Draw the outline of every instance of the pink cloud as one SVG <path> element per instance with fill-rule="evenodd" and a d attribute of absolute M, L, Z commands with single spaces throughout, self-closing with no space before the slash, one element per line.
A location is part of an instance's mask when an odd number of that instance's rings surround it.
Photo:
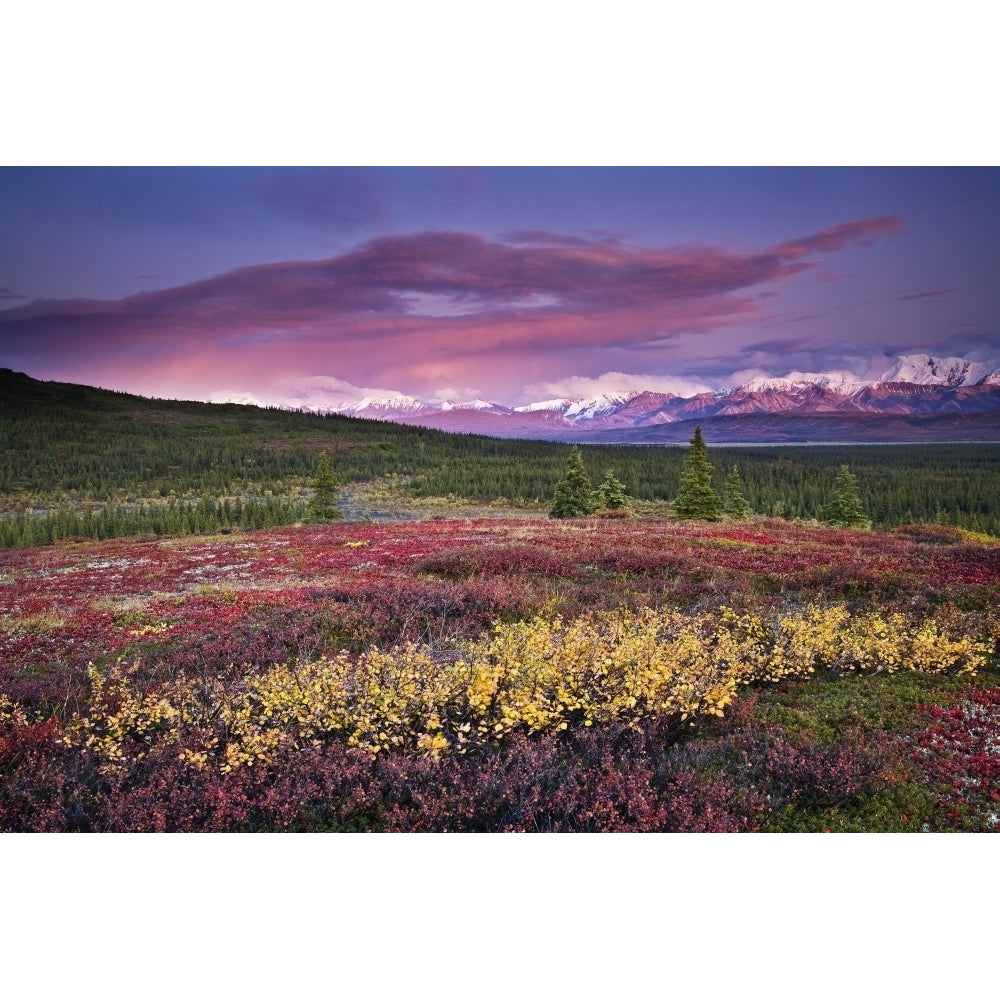
<path fill-rule="evenodd" d="M 773 251 L 791 260 L 817 253 L 840 250 L 850 245 L 863 246 L 871 245 L 877 239 L 900 234 L 906 231 L 899 216 L 885 216 L 849 222 L 828 228 L 809 236 L 779 244 Z"/>
<path fill-rule="evenodd" d="M 251 391 L 297 373 L 333 375 L 353 385 L 396 385 L 409 392 L 482 383 L 482 371 L 519 382 L 550 380 L 566 368 L 566 352 L 644 349 L 682 334 L 705 334 L 764 314 L 766 289 L 816 264 L 812 257 L 901 232 L 900 220 L 887 217 L 846 223 L 758 252 L 744 253 L 708 246 L 653 248 L 628 245 L 606 236 L 591 239 L 534 231 L 511 234 L 501 241 L 463 232 L 430 232 L 376 238 L 332 259 L 259 264 L 166 290 L 144 292 L 116 301 L 37 301 L 0 312 L 3 363 L 34 367 L 44 358 L 47 370 L 131 373 L 131 384 L 169 378 L 198 392 Z"/>

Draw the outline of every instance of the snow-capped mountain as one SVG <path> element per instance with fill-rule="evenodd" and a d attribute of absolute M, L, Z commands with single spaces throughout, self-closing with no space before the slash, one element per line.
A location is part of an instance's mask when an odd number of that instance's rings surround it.
<path fill-rule="evenodd" d="M 553 398 L 510 407 L 480 399 L 467 402 L 428 401 L 401 394 L 366 398 L 333 411 L 347 415 L 415 424 L 450 431 L 498 436 L 563 440 L 651 441 L 684 439 L 695 422 L 715 423 L 726 440 L 763 440 L 948 439 L 978 434 L 973 440 L 1000 440 L 1000 363 L 909 354 L 901 356 L 878 379 L 865 379 L 845 370 L 820 373 L 792 372 L 782 377 L 759 376 L 735 388 L 699 393 L 690 397 L 641 390 L 574 398 Z"/>
<path fill-rule="evenodd" d="M 517 413 L 548 412 L 553 412 L 564 414 L 571 405 L 581 402 L 580 400 L 556 398 L 532 403 L 515 407 L 513 412 Z"/>
<path fill-rule="evenodd" d="M 550 411 L 560 413 L 568 419 L 577 421 L 593 419 L 595 417 L 618 412 L 622 407 L 641 393 L 639 390 L 625 393 L 605 393 L 598 396 L 574 399 L 552 399 L 513 408 L 516 413 L 528 413 L 542 411 Z"/>
<path fill-rule="evenodd" d="M 839 371 L 827 373 L 804 373 L 795 371 L 782 378 L 760 376 L 737 388 L 746 391 L 756 392 L 777 391 L 791 391 L 805 386 L 814 385 L 845 395 L 849 395 L 870 383 L 865 380 L 861 380 L 851 372 Z"/>
<path fill-rule="evenodd" d="M 345 404 L 331 409 L 327 412 L 378 419 L 395 420 L 437 408 L 415 397 L 400 395 L 380 397 L 367 396 L 355 403 Z"/>
<path fill-rule="evenodd" d="M 504 414 L 508 414 L 513 411 L 509 408 L 497 403 L 487 401 L 480 399 L 464 402 L 452 402 L 446 401 L 441 404 L 441 410 L 444 412 L 456 410 L 461 411 L 473 411 Z"/>
<path fill-rule="evenodd" d="M 600 416 L 617 413 L 629 402 L 639 394 L 638 392 L 629 392 L 622 394 L 612 394 L 606 393 L 574 402 L 565 412 L 567 418 L 575 420 L 588 420 Z"/>
<path fill-rule="evenodd" d="M 901 355 L 895 364 L 882 375 L 879 381 L 886 382 L 901 382 L 924 385 L 946 385 L 953 388 L 976 385 L 989 378 L 1000 381 L 1000 374 L 995 363 L 987 362 L 975 362 L 955 357 L 942 359 L 923 354 Z"/>

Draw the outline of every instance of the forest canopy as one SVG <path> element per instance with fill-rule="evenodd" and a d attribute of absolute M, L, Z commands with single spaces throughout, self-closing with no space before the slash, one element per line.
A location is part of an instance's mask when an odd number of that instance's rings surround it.
<path fill-rule="evenodd" d="M 86 387 L 39 382 L 7 371 L 0 378 L 0 545 L 20 544 L 78 533 L 96 537 L 164 530 L 205 531 L 227 524 L 258 527 L 295 521 L 304 517 L 320 454 L 326 452 L 341 487 L 393 477 L 410 498 L 461 497 L 472 503 L 504 503 L 546 511 L 566 470 L 567 447 L 564 443 L 499 439 L 337 416 L 324 416 L 239 405 L 154 400 Z M 836 495 L 838 469 L 849 465 L 869 520 L 878 528 L 914 522 L 941 522 L 1000 536 L 1000 444 L 715 446 L 709 439 L 714 489 L 722 496 L 734 465 L 752 515 L 823 521 Z M 611 468 L 640 513 L 643 504 L 667 506 L 677 494 L 688 449 L 680 446 L 581 445 L 579 451 L 590 482 L 599 482 Z M 38 521 L 59 515 L 64 526 L 45 531 Z M 72 521 L 90 514 L 87 529 L 75 531 Z"/>

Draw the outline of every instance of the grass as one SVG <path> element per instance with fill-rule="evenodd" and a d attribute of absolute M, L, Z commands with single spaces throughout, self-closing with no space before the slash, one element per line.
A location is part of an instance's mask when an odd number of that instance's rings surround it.
<path fill-rule="evenodd" d="M 821 747 L 835 747 L 838 743 L 862 736 L 873 743 L 883 741 L 904 748 L 928 724 L 924 711 L 930 705 L 948 708 L 973 687 L 1000 685 L 1000 668 L 995 659 L 975 677 L 902 673 L 889 676 L 878 675 L 830 680 L 818 678 L 762 689 L 753 711 L 754 723 L 784 734 L 792 743 L 814 742 Z M 787 804 L 770 819 L 766 828 L 773 832 L 914 832 L 956 829 L 940 809 L 932 790 L 915 767 L 910 767 L 903 756 L 889 760 L 879 781 L 847 802 L 826 805 L 805 799 Z"/>

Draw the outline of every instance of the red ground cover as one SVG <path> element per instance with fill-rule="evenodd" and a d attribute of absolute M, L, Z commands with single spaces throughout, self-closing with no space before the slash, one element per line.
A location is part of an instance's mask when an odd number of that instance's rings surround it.
<path fill-rule="evenodd" d="M 793 799 L 803 784 L 832 798 L 856 793 L 882 771 L 888 751 L 877 746 L 793 747 L 738 727 L 737 712 L 720 758 L 730 760 L 737 744 L 747 751 L 742 771 L 764 768 L 749 792 L 720 764 L 707 779 L 694 744 L 666 759 L 664 733 L 609 732 L 514 740 L 494 757 L 447 763 L 414 758 L 367 761 L 347 747 L 327 746 L 289 759 L 279 771 L 178 776 L 176 759 L 151 755 L 138 773 L 113 779 L 86 772 L 59 739 L 62 723 L 83 700 L 87 663 L 138 662 L 148 685 L 195 671 L 217 674 L 415 641 L 441 650 L 482 634 L 493 622 L 621 607 L 674 607 L 693 613 L 830 600 L 865 608 L 930 612 L 950 605 L 988 632 L 1000 582 L 1000 545 L 968 543 L 950 529 L 859 532 L 767 521 L 748 525 L 635 521 L 463 520 L 294 527 L 213 537 L 74 543 L 0 551 L 0 692 L 11 706 L 0 726 L 0 776 L 7 775 L 0 817 L 2 829 L 253 829 L 296 827 L 371 828 L 396 829 L 758 829 L 782 796 Z M 996 778 L 995 692 L 970 701 L 959 717 L 935 718 L 920 746 L 940 785 L 956 795 L 974 781 L 978 800 L 992 804 Z M 983 805 L 967 825 L 985 828 L 992 813 Z M 974 738 L 984 711 L 993 722 Z M 956 823 L 967 814 L 955 799 Z"/>

